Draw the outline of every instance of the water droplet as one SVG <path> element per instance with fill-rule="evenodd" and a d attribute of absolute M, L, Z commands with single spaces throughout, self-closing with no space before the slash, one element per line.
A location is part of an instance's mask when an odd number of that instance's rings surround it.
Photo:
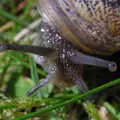
<path fill-rule="evenodd" d="M 45 32 L 45 29 L 41 28 L 41 32 Z"/>

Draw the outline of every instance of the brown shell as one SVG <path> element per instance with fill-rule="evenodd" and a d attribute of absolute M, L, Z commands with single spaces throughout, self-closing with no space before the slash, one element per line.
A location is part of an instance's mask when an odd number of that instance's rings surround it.
<path fill-rule="evenodd" d="M 84 51 L 92 53 L 103 54 L 111 54 L 116 51 L 120 50 L 120 0 L 40 0 L 41 15 L 42 15 L 44 21 L 46 21 L 57 30 L 64 39 L 72 41 L 73 43 L 83 49 Z"/>

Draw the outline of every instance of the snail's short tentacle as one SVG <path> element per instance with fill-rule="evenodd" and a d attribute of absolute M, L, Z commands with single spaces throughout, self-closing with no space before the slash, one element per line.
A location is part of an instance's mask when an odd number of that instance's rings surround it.
<path fill-rule="evenodd" d="M 80 52 L 75 52 L 75 54 L 71 56 L 70 60 L 71 59 L 75 64 L 80 64 L 91 65 L 101 67 L 108 68 L 109 71 L 113 72 L 117 70 L 117 64 L 116 63 L 112 61 L 106 60 L 92 56 L 84 54 Z"/>
<path fill-rule="evenodd" d="M 30 96 L 31 95 L 42 87 L 43 87 L 49 83 L 51 81 L 57 79 L 56 72 L 57 72 L 57 68 L 56 64 L 52 61 L 49 61 L 48 59 L 44 59 L 46 58 L 41 56 L 36 57 L 38 56 L 34 57 L 36 56 L 33 57 L 38 60 L 36 60 L 48 73 L 47 77 L 42 81 L 41 81 L 33 88 L 27 92 L 27 96 Z"/>
<path fill-rule="evenodd" d="M 27 96 L 30 96 L 31 95 L 42 87 L 46 85 L 52 80 L 53 80 L 54 76 L 53 78 L 53 75 L 48 75 L 43 81 L 39 83 L 33 88 L 27 92 Z"/>
<path fill-rule="evenodd" d="M 41 47 L 41 46 L 27 45 L 11 44 L 0 44 L 0 52 L 7 50 L 11 50 L 25 52 L 32 53 L 43 56 L 47 56 L 52 53 L 53 53 L 53 49 L 49 48 Z"/>

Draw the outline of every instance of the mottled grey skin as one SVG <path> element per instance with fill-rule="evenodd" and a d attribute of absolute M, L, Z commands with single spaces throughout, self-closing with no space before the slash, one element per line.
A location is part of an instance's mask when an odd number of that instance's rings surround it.
<path fill-rule="evenodd" d="M 41 26 L 40 32 L 41 32 L 40 38 L 37 38 L 37 40 L 35 40 L 35 44 L 38 45 L 48 48 L 50 48 L 54 49 L 55 53 L 51 58 L 51 56 L 47 57 L 39 56 L 35 56 L 36 61 L 43 66 L 46 71 L 48 72 L 48 76 L 54 76 L 50 78 L 53 80 L 57 80 L 59 82 L 65 81 L 67 83 L 68 81 L 68 83 L 72 81 L 79 86 L 82 91 L 84 92 L 88 90 L 88 89 L 84 82 L 82 77 L 83 73 L 82 66 L 77 64 L 75 64 L 70 60 L 70 56 L 76 53 L 73 52 L 78 50 L 77 49 L 70 41 L 64 40 L 61 37 L 55 30 L 54 28 L 50 27 L 47 23 L 43 23 Z"/>
<path fill-rule="evenodd" d="M 83 79 L 83 72 L 82 67 L 83 64 L 99 66 L 100 67 L 104 67 L 109 69 L 109 66 L 111 71 L 113 70 L 114 72 L 116 69 L 116 64 L 113 63 L 115 62 L 112 62 L 98 58 L 87 55 L 84 54 L 79 51 L 79 48 L 74 45 L 71 41 L 65 40 L 62 38 L 56 30 L 45 22 L 42 22 L 41 25 L 39 33 L 41 33 L 40 36 L 35 39 L 34 42 L 35 45 L 51 49 L 53 49 L 54 53 L 49 55 L 50 56 L 42 56 L 34 55 L 34 57 L 39 64 L 41 64 L 44 69 L 48 72 L 48 76 L 46 77 L 44 81 L 39 84 L 34 88 L 30 91 L 28 93 L 29 96 L 31 94 L 41 87 L 48 83 L 49 81 L 54 80 L 62 84 L 62 80 L 63 81 L 67 83 L 71 82 L 71 81 L 76 84 L 80 87 L 81 91 L 86 92 L 88 89 Z M 78 53 L 78 57 L 77 55 Z"/>

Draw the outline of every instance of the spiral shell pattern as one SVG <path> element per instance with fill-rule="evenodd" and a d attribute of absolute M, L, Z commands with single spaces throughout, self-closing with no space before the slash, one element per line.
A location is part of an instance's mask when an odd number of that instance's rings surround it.
<path fill-rule="evenodd" d="M 40 0 L 40 4 L 41 14 L 45 22 L 47 21 L 50 25 L 56 29 L 63 38 L 70 41 L 77 46 L 85 51 L 90 53 L 101 54 L 111 54 L 119 50 L 120 50 L 120 1 L 118 0 Z"/>

